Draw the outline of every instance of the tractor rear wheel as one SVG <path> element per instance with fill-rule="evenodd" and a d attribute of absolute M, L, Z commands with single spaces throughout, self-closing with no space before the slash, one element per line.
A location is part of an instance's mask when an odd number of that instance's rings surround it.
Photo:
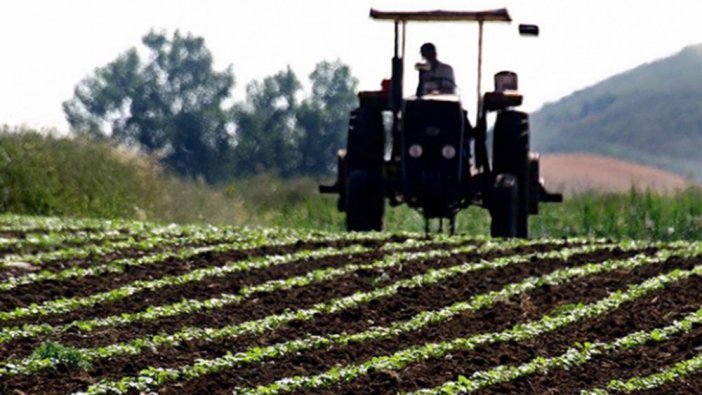
<path fill-rule="evenodd" d="M 491 221 L 491 235 L 494 237 L 511 238 L 518 236 L 518 191 L 519 187 L 517 179 L 512 174 L 499 174 L 496 178 L 492 196 L 490 209 Z"/>
<path fill-rule="evenodd" d="M 351 112 L 350 117 L 347 144 L 347 149 L 346 158 L 349 171 L 359 169 L 363 169 L 371 171 L 378 170 L 382 167 L 384 151 L 384 139 L 385 135 L 381 111 L 372 109 L 361 107 Z"/>
<path fill-rule="evenodd" d="M 530 199 L 530 185 L 529 136 L 529 124 L 528 115 L 522 112 L 508 110 L 499 112 L 495 124 L 493 146 L 493 170 L 495 174 L 511 174 L 516 180 L 518 187 L 517 210 L 517 228 L 516 237 L 528 238 L 528 217 L 531 210 Z"/>
<path fill-rule="evenodd" d="M 381 231 L 383 225 L 384 203 L 384 199 L 382 191 L 382 181 L 379 173 L 372 173 L 366 170 L 352 170 L 347 174 L 346 193 L 346 226 L 348 231 Z"/>
<path fill-rule="evenodd" d="M 382 172 L 384 147 L 384 130 L 381 112 L 372 108 L 361 107 L 351 112 L 345 161 L 346 181 L 344 199 L 347 230 L 352 231 L 382 231 L 385 200 L 384 196 Z"/>

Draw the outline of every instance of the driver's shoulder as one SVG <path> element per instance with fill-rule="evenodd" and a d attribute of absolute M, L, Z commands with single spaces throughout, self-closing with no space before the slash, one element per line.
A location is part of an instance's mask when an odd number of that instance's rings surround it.
<path fill-rule="evenodd" d="M 444 72 L 453 72 L 453 70 L 452 66 L 442 62 L 438 62 L 436 68 L 437 71 Z"/>

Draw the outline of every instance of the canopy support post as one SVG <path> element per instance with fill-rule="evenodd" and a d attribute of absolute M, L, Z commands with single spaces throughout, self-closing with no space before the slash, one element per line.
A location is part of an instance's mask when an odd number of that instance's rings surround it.
<path fill-rule="evenodd" d="M 481 117 L 480 116 L 482 109 L 481 85 L 482 81 L 482 64 L 483 42 L 483 20 L 479 20 L 478 23 L 479 34 L 478 35 L 478 54 L 477 77 L 477 106 L 476 117 Z M 479 118 L 477 118 L 476 125 L 479 121 Z"/>

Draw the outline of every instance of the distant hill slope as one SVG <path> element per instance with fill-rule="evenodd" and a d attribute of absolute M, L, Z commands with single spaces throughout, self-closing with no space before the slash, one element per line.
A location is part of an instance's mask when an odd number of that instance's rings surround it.
<path fill-rule="evenodd" d="M 678 175 L 652 167 L 631 162 L 598 155 L 579 153 L 571 154 L 544 154 L 541 159 L 541 175 L 545 180 L 548 189 L 561 191 L 569 195 L 579 192 L 594 190 L 604 192 L 626 192 L 633 186 L 640 190 L 648 189 L 664 193 L 684 189 L 690 185 L 690 181 Z"/>
<path fill-rule="evenodd" d="M 604 154 L 659 167 L 702 180 L 702 44 L 686 48 L 674 56 L 643 65 L 613 77 L 545 106 L 531 116 L 532 146 L 539 152 L 587 152 Z"/>

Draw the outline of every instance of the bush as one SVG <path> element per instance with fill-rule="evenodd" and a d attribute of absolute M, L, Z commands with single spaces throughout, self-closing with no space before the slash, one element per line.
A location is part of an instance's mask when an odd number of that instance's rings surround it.
<path fill-rule="evenodd" d="M 115 218 L 131 218 L 154 221 L 185 222 L 239 223 L 244 207 L 233 197 L 227 197 L 222 191 L 200 182 L 187 182 L 170 175 L 157 165 L 155 158 L 107 143 L 92 140 L 61 137 L 51 133 L 41 133 L 26 129 L 13 129 L 4 126 L 0 131 L 0 210 L 23 214 Z"/>

